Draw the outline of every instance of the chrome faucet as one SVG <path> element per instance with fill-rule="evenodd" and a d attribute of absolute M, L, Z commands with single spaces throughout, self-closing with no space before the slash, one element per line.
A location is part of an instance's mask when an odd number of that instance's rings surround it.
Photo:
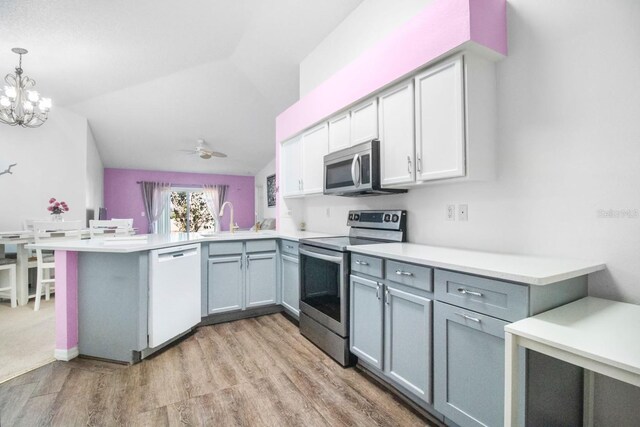
<path fill-rule="evenodd" d="M 230 207 L 230 213 L 229 230 L 232 234 L 233 233 L 240 228 L 234 222 L 234 209 L 232 203 L 228 201 L 227 201 L 225 202 L 224 202 L 220 210 L 219 215 L 220 217 L 224 215 L 224 211 L 226 206 L 229 205 Z"/>

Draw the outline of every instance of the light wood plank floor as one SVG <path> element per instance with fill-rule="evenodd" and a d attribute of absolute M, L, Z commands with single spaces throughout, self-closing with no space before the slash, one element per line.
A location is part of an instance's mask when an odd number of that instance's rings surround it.
<path fill-rule="evenodd" d="M 127 425 L 153 426 L 178 425 L 236 426 L 408 426 L 431 425 L 396 398 L 355 369 L 343 369 L 299 334 L 297 327 L 280 314 L 199 328 L 193 335 L 158 355 L 133 366 L 125 366 L 84 359 L 52 363 L 0 385 L 0 423 L 3 427 L 47 425 L 64 426 L 94 426 Z"/>

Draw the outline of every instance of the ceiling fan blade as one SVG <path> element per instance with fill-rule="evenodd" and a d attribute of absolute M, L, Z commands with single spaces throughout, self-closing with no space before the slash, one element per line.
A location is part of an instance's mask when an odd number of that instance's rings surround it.
<path fill-rule="evenodd" d="M 192 149 L 180 149 L 176 151 L 192 154 L 196 154 L 198 152 Z"/>
<path fill-rule="evenodd" d="M 208 153 L 212 155 L 211 156 L 222 158 L 226 158 L 227 156 L 226 154 L 219 152 L 212 151 Z"/>

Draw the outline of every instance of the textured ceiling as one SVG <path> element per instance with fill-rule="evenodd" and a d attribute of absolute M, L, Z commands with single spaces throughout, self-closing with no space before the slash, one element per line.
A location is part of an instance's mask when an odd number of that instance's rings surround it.
<path fill-rule="evenodd" d="M 164 170 L 254 174 L 274 156 L 274 117 L 298 98 L 298 63 L 363 0 L 186 0 L 110 0 L 0 0 L 0 74 L 11 71 L 18 59 L 9 50 L 17 45 L 31 50 L 23 61 L 24 73 L 36 79 L 38 88 L 44 95 L 52 97 L 55 105 L 64 106 L 88 118 L 106 167 L 119 167 Z M 228 153 L 228 159 L 203 160 L 178 153 L 178 149 L 192 147 L 197 138 L 205 138 L 216 150 Z"/>

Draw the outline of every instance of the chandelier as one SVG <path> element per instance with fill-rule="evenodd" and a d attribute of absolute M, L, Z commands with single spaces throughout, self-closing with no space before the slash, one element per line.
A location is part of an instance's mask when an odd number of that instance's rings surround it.
<path fill-rule="evenodd" d="M 11 51 L 19 55 L 19 64 L 15 69 L 15 74 L 7 74 L 5 78 L 5 83 L 4 90 L 0 89 L 0 122 L 13 126 L 19 125 L 23 127 L 35 128 L 40 126 L 47 120 L 49 111 L 52 105 L 50 98 L 41 98 L 39 93 L 34 90 L 28 90 L 35 86 L 35 81 L 27 76 L 23 76 L 22 63 L 22 55 L 27 54 L 28 50 L 21 48 L 13 48 Z"/>

